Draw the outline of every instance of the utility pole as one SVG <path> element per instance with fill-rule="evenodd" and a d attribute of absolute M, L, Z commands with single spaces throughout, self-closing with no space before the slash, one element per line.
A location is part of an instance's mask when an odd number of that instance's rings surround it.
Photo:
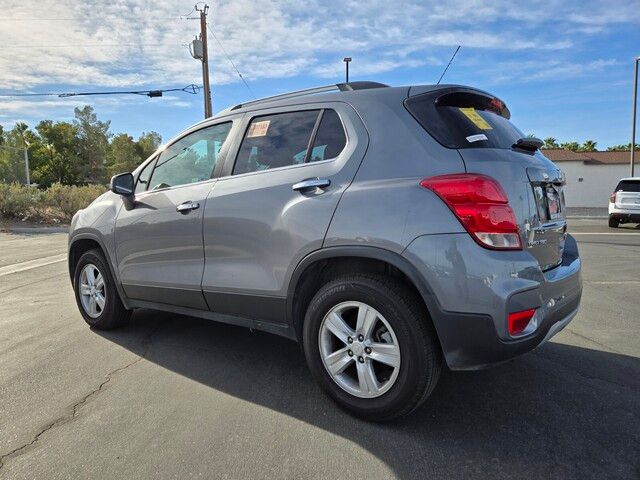
<path fill-rule="evenodd" d="M 349 64 L 352 60 L 352 58 L 350 57 L 346 57 L 342 60 L 345 62 L 346 68 L 346 83 L 349 83 Z"/>
<path fill-rule="evenodd" d="M 640 57 L 635 58 L 634 81 L 633 99 L 632 118 L 632 127 L 631 144 L 630 161 L 631 167 L 630 172 L 632 178 L 634 175 L 635 146 L 636 130 L 637 106 L 638 80 L 638 68 L 640 61 Z"/>
<path fill-rule="evenodd" d="M 202 54 L 201 58 L 204 95 L 204 115 L 206 119 L 213 115 L 212 108 L 209 72 L 208 56 L 207 37 L 207 26 L 206 19 L 209 6 L 206 4 L 197 4 L 194 9 L 200 13 L 200 29 L 201 27 L 200 37 L 202 48 Z"/>

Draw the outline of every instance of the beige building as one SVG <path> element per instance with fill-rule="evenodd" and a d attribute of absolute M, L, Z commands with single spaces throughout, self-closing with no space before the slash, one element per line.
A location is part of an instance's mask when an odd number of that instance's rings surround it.
<path fill-rule="evenodd" d="M 630 151 L 606 152 L 577 152 L 561 149 L 543 149 L 543 154 L 555 163 L 566 175 L 565 199 L 568 207 L 591 208 L 604 208 L 608 207 L 609 198 L 620 179 L 630 175 Z M 636 161 L 640 162 L 640 152 L 636 152 Z M 637 166 L 640 173 L 640 165 Z"/>

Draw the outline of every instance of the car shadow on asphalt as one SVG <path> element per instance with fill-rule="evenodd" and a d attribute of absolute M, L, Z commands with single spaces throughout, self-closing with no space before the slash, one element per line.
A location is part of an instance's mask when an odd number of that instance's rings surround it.
<path fill-rule="evenodd" d="M 640 466 L 640 360 L 634 357 L 551 342 L 531 353 L 493 369 L 471 372 L 445 372 L 431 397 L 420 410 L 408 417 L 386 424 L 366 423 L 343 412 L 325 396 L 312 379 L 305 365 L 304 356 L 296 343 L 273 335 L 200 319 L 141 309 L 135 313 L 129 326 L 116 331 L 95 333 L 165 368 L 230 395 L 277 411 L 353 441 L 386 463 L 399 478 L 455 477 L 490 478 L 637 478 Z"/>

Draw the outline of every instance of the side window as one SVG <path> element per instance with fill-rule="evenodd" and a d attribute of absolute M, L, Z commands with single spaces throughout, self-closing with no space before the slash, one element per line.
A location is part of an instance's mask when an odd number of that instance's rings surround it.
<path fill-rule="evenodd" d="M 232 121 L 207 127 L 187 135 L 170 146 L 160 155 L 150 181 L 150 190 L 188 184 L 210 179 L 217 162 L 221 148 L 225 141 L 232 126 Z"/>
<path fill-rule="evenodd" d="M 310 156 L 309 161 L 319 161 L 334 158 L 338 156 L 344 148 L 346 144 L 346 137 L 342 123 L 337 113 L 333 110 L 328 109 L 323 111 L 322 118 L 316 136 Z"/>
<path fill-rule="evenodd" d="M 155 158 L 149 162 L 143 169 L 139 174 L 135 189 L 135 194 L 143 192 L 147 190 L 149 181 L 155 160 Z"/>
<path fill-rule="evenodd" d="M 234 175 L 292 165 L 299 164 L 304 162 L 310 139 L 320 110 L 311 110 L 262 116 L 253 118 L 244 136 L 236 161 L 233 172 Z"/>

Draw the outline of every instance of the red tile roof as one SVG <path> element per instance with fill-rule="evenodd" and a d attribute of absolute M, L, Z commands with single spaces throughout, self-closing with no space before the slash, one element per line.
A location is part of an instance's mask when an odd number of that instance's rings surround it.
<path fill-rule="evenodd" d="M 597 164 L 626 164 L 630 162 L 630 151 L 604 151 L 582 152 L 575 152 L 564 149 L 543 149 L 542 153 L 553 162 L 572 161 L 582 161 L 586 163 Z M 640 152 L 636 153 L 637 160 L 640 164 Z"/>

